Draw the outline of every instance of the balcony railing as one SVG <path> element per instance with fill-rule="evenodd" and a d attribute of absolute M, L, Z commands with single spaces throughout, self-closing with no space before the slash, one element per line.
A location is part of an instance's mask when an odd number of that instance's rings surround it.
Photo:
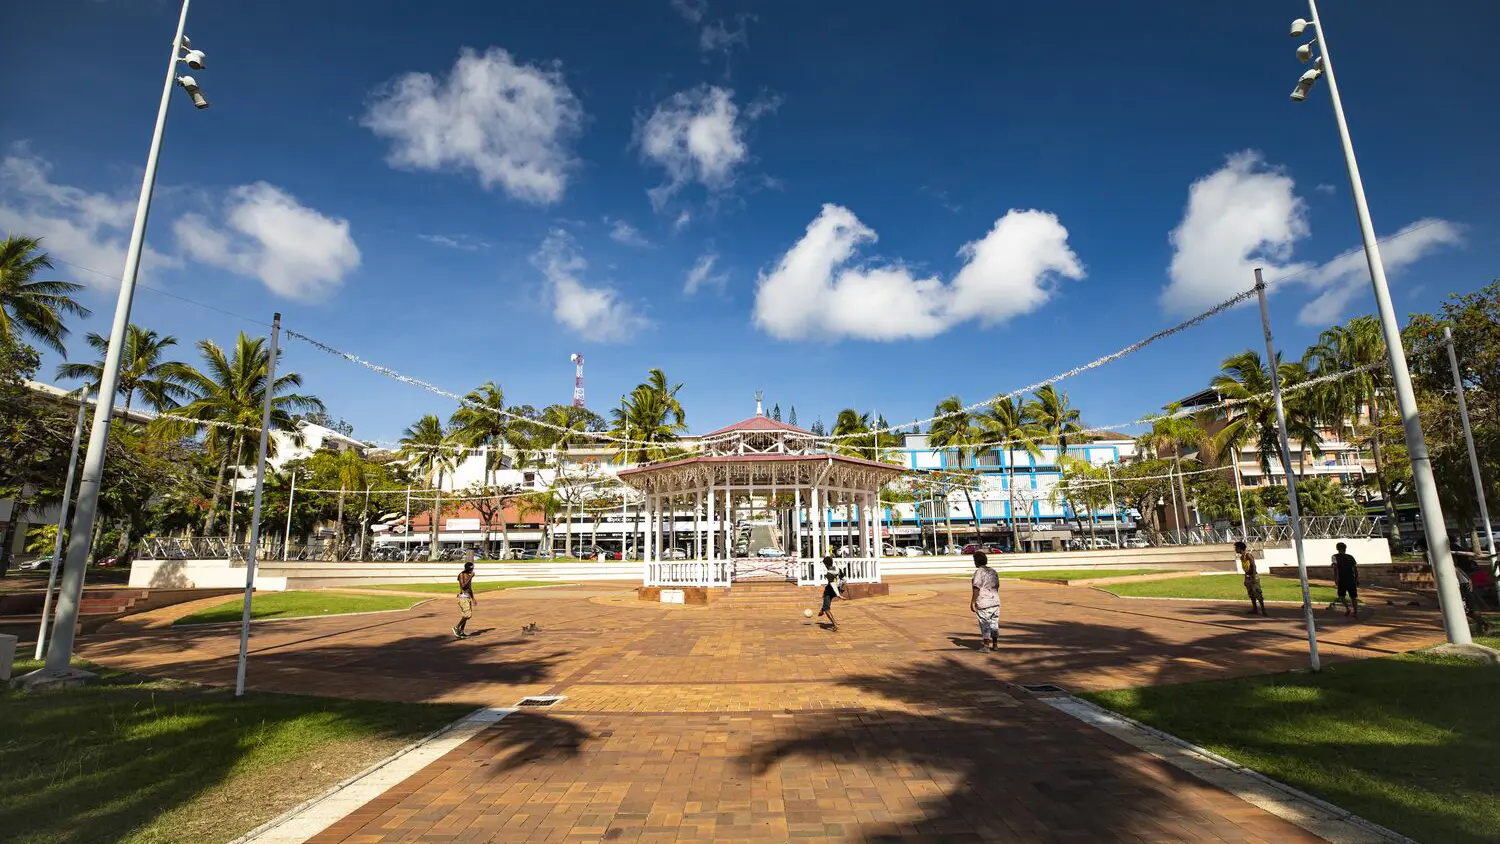
<path fill-rule="evenodd" d="M 1293 541 L 1293 530 L 1290 524 L 1250 525 L 1247 532 L 1242 532 L 1238 525 L 1225 528 L 1203 526 L 1171 531 L 1158 531 L 1142 530 L 1137 534 L 1153 547 L 1217 544 L 1226 544 L 1242 541 L 1253 544 L 1285 544 Z M 1379 524 L 1373 516 L 1321 516 L 1301 519 L 1304 539 L 1370 538 L 1380 535 Z"/>

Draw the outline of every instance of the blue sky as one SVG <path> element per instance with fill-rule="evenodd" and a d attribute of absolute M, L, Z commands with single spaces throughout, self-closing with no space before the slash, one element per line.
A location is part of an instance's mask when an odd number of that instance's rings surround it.
<path fill-rule="evenodd" d="M 175 91 L 149 232 L 144 284 L 264 322 L 278 310 L 289 328 L 457 393 L 496 379 L 514 403 L 567 402 L 573 381 L 569 353 L 585 353 L 590 406 L 603 412 L 654 365 L 681 383 L 692 429 L 702 432 L 749 415 L 757 387 L 808 424 L 852 405 L 901 421 L 926 416 L 949 393 L 976 402 L 1107 354 L 1249 286 L 1252 265 L 1295 278 L 1272 296 L 1278 340 L 1298 353 L 1324 324 L 1374 309 L 1362 256 L 1331 262 L 1360 242 L 1326 86 L 1296 105 L 1286 97 L 1301 72 L 1287 23 L 1308 13 L 1299 2 L 1170 4 L 1148 14 L 1124 3 L 566 2 L 538 4 L 197 0 L 187 30 L 210 63 L 195 76 L 214 107 L 198 113 Z M 1326 0 L 1323 15 L 1379 233 L 1413 230 L 1386 246 L 1398 311 L 1429 310 L 1490 280 L 1497 239 L 1498 116 L 1487 104 L 1500 76 L 1487 54 L 1500 9 L 1485 2 L 1451 2 L 1425 32 L 1396 0 Z M 178 4 L 164 0 L 57 0 L 6 10 L 7 119 L 0 127 L 0 228 L 44 235 L 62 276 L 86 283 L 93 319 L 75 324 L 69 351 L 85 356 L 84 331 L 106 332 Z M 1204 385 L 1224 356 L 1261 342 L 1253 306 L 1061 385 L 1093 425 L 1131 420 Z M 364 438 L 393 439 L 422 412 L 450 413 L 453 404 L 293 342 L 284 361 Z M 132 320 L 191 342 L 262 327 L 149 290 L 138 292 Z"/>

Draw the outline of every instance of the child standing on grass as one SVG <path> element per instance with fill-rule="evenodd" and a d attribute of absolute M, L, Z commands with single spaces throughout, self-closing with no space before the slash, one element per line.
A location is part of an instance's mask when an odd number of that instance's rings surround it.
<path fill-rule="evenodd" d="M 1235 542 L 1234 549 L 1244 575 L 1244 585 L 1252 605 L 1251 614 L 1259 614 L 1263 616 L 1268 616 L 1266 609 L 1262 588 L 1254 556 L 1248 550 L 1247 545 L 1243 541 Z"/>
<path fill-rule="evenodd" d="M 472 612 L 475 601 L 472 589 L 474 563 L 467 561 L 457 579 L 459 584 L 458 603 L 461 617 L 457 625 L 452 628 L 455 637 L 460 639 L 467 638 L 465 630 L 467 623 L 472 616 Z"/>

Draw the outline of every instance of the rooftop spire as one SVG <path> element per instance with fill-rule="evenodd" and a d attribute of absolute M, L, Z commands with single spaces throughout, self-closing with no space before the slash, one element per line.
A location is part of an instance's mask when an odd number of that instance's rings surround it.
<path fill-rule="evenodd" d="M 764 417 L 763 400 L 763 390 L 756 390 L 755 393 L 756 405 L 756 409 L 755 413 L 756 417 Z"/>

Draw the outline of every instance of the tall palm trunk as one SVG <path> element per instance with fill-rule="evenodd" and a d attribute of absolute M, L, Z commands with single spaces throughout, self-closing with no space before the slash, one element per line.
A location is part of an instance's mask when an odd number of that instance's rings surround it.
<path fill-rule="evenodd" d="M 437 561 L 439 557 L 439 522 L 441 511 L 442 485 L 444 476 L 443 470 L 439 469 L 436 474 L 436 482 L 434 486 L 434 495 L 433 504 L 430 511 L 429 538 L 429 561 Z"/>
<path fill-rule="evenodd" d="M 1395 506 L 1388 488 L 1384 473 L 1384 463 L 1380 445 L 1379 422 L 1379 401 L 1372 396 L 1370 402 L 1372 459 L 1374 463 L 1378 486 L 1380 490 L 1387 519 L 1391 530 L 1390 541 L 1392 548 L 1399 548 L 1401 537 Z"/>
<path fill-rule="evenodd" d="M 334 560 L 342 559 L 345 544 L 344 535 L 344 510 L 346 498 L 346 490 L 341 483 L 337 499 L 336 520 L 336 531 L 334 539 Z"/>
<path fill-rule="evenodd" d="M 217 522 L 217 507 L 221 499 L 229 462 L 227 449 L 222 456 L 219 465 L 209 510 L 205 521 L 204 536 L 212 536 Z"/>
<path fill-rule="evenodd" d="M 506 497 L 502 496 L 497 496 L 496 501 L 496 512 L 500 521 L 501 534 L 502 536 L 501 558 L 508 558 L 510 550 L 510 542 L 508 532 L 508 524 L 505 513 L 505 509 L 507 501 Z"/>
<path fill-rule="evenodd" d="M 1174 456 L 1174 463 L 1177 475 L 1177 489 L 1182 502 L 1182 518 L 1184 523 L 1189 522 L 1192 518 L 1188 497 L 1185 490 L 1184 480 L 1181 467 L 1180 452 Z M 1185 523 L 1182 527 L 1189 527 Z"/>

